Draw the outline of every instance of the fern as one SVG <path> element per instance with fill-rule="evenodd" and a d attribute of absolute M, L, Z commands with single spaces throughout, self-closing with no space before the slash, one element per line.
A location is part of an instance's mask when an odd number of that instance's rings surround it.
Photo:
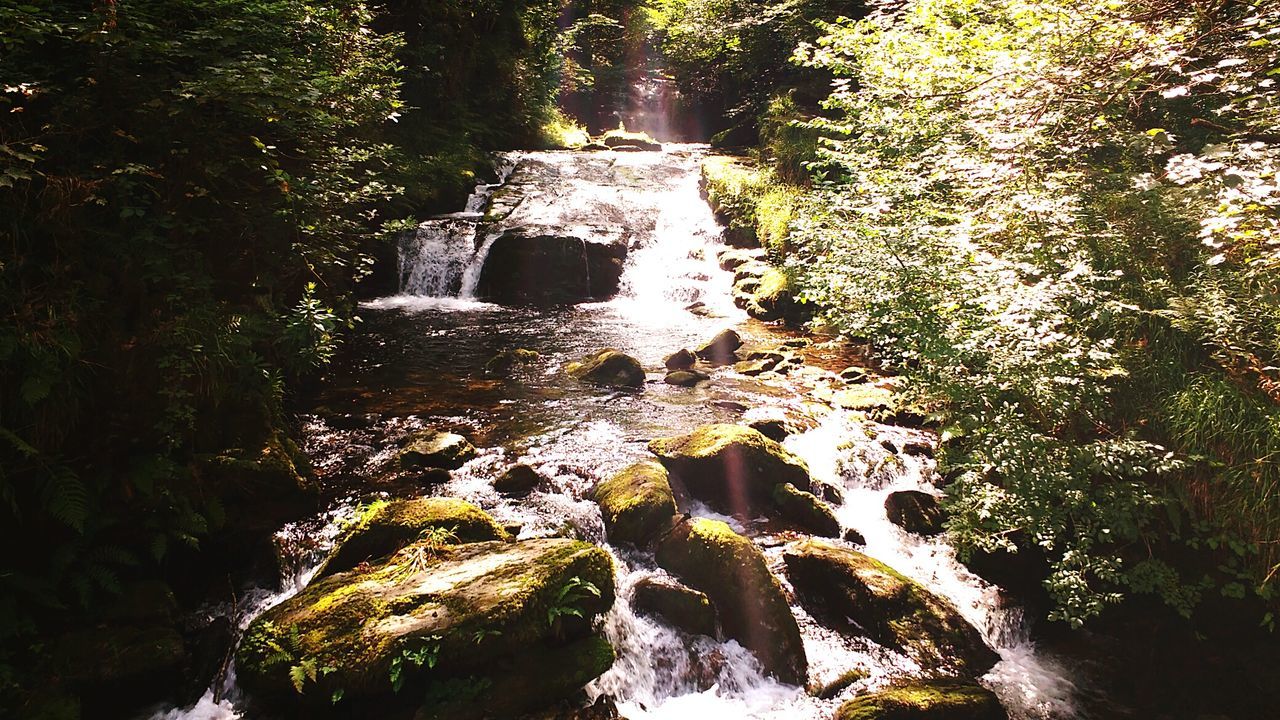
<path fill-rule="evenodd" d="M 56 520 L 79 532 L 83 532 L 85 521 L 89 515 L 90 497 L 88 489 L 72 471 L 64 466 L 54 466 L 49 468 L 51 472 L 47 482 L 42 500 L 47 513 Z"/>

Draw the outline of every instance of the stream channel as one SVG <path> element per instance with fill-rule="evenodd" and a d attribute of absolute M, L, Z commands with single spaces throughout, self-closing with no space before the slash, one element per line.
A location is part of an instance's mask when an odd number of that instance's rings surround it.
<path fill-rule="evenodd" d="M 717 264 L 723 232 L 699 191 L 702 146 L 668 145 L 660 152 L 518 152 L 503 156 L 500 184 L 479 187 L 464 212 L 427 221 L 400 246 L 401 293 L 364 303 L 363 324 L 342 371 L 315 394 L 303 419 L 304 446 L 321 481 L 343 498 L 318 517 L 280 529 L 282 567 L 279 585 L 244 590 L 236 608 L 209 608 L 210 614 L 233 613 L 239 626 L 303 588 L 357 504 L 372 497 L 452 496 L 467 499 L 525 538 L 572 534 L 608 549 L 616 564 L 617 602 L 603 618 L 603 631 L 618 653 L 613 668 L 587 686 L 588 698 L 609 696 L 626 718 L 830 718 L 841 701 L 926 672 L 904 653 L 825 626 L 793 600 L 814 687 L 859 668 L 862 677 L 833 697 L 821 699 L 764 675 L 754 657 L 735 641 L 687 635 L 632 609 L 633 588 L 640 579 L 663 574 L 648 554 L 607 544 L 600 509 L 589 495 L 594 485 L 650 454 L 645 444 L 653 438 L 689 432 L 702 425 L 784 416 L 798 428 L 782 444 L 806 462 L 814 479 L 842 490 L 843 502 L 832 503 L 840 524 L 866 540 L 856 547 L 949 601 L 999 655 L 999 662 L 981 678 L 1016 720 L 1072 718 L 1078 690 L 1069 670 L 1033 646 L 1018 608 L 959 563 L 944 536 L 928 538 L 908 533 L 886 519 L 885 496 L 905 489 L 940 495 L 931 451 L 904 453 L 937 442 L 929 431 L 874 422 L 863 412 L 840 406 L 841 370 L 859 360 L 847 347 L 751 319 L 732 302 L 733 275 Z M 494 305 L 477 299 L 496 226 L 624 244 L 628 249 L 617 292 L 609 301 L 542 307 Z M 691 388 L 665 384 L 661 371 L 665 355 L 704 342 L 725 328 L 736 328 L 748 347 L 786 347 L 804 360 L 786 371 L 746 376 L 729 365 L 709 368 L 710 380 Z M 396 464 L 397 440 L 426 426 L 453 431 L 468 437 L 480 452 L 443 483 L 423 486 Z M 607 346 L 632 355 L 648 370 L 648 380 L 640 392 L 592 386 L 567 377 L 563 366 Z M 681 497 L 679 511 L 724 520 L 758 546 L 789 594 L 783 549 L 803 536 L 761 518 L 728 516 Z M 248 717 L 232 666 L 194 707 L 158 710 L 155 719 L 211 720 Z M 532 465 L 543 480 L 523 498 L 496 493 L 492 479 L 516 461 Z M 535 350 L 539 359 L 499 377 L 485 369 L 496 353 L 516 348 Z"/>

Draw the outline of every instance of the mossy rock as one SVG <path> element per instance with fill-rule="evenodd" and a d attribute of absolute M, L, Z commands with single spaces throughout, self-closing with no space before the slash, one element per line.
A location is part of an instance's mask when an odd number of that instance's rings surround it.
<path fill-rule="evenodd" d="M 580 362 L 571 363 L 566 366 L 566 372 L 575 379 L 596 384 L 637 388 L 643 386 L 645 379 L 645 372 L 638 360 L 622 352 L 612 349 L 604 349 L 593 354 Z"/>
<path fill-rule="evenodd" d="M 728 424 L 713 424 L 701 427 L 686 435 L 656 439 L 649 443 L 649 448 L 694 496 L 734 512 L 748 512 L 755 506 L 771 506 L 774 486 L 781 483 L 789 483 L 799 489 L 808 490 L 811 484 L 808 469 L 802 460 L 758 431 L 744 426 Z"/>
<path fill-rule="evenodd" d="M 815 539 L 808 539 L 788 548 L 784 555 L 788 575 L 803 604 L 842 630 L 863 634 L 880 644 L 902 651 L 927 670 L 950 669 L 968 676 L 981 676 L 999 660 L 998 655 L 986 645 L 981 635 L 950 603 L 880 562 L 859 552 Z"/>
<path fill-rule="evenodd" d="M 843 409 L 862 412 L 873 416 L 883 418 L 897 410 L 897 402 L 895 394 L 889 389 L 868 384 L 858 384 L 835 392 L 832 398 L 833 404 Z"/>
<path fill-rule="evenodd" d="M 813 494 L 799 490 L 789 483 L 777 484 L 773 491 L 773 499 L 779 514 L 782 518 L 791 522 L 801 529 L 813 534 L 825 537 L 836 538 L 840 537 L 841 531 L 840 523 L 829 506 Z"/>
<path fill-rule="evenodd" d="M 420 539 L 424 532 L 435 530 L 451 532 L 450 543 L 467 543 L 511 539 L 508 533 L 489 515 L 473 504 L 456 498 L 427 497 L 410 500 L 377 501 L 364 508 L 357 519 L 348 527 L 321 569 L 316 574 L 316 579 L 350 570 L 363 562 L 381 559 Z"/>
<path fill-rule="evenodd" d="M 748 307 L 748 313 L 757 319 L 769 321 L 795 317 L 797 307 L 795 303 L 790 280 L 784 272 L 771 266 L 760 275 L 757 286 L 753 293 L 753 302 Z"/>
<path fill-rule="evenodd" d="M 722 331 L 696 349 L 695 353 L 700 359 L 719 364 L 728 364 L 738 360 L 735 352 L 742 344 L 742 340 L 736 331 L 729 329 Z"/>
<path fill-rule="evenodd" d="M 836 697 L 849 687 L 870 677 L 870 672 L 864 668 L 855 668 L 844 672 L 826 682 L 813 685 L 808 690 L 810 695 L 822 699 L 829 700 Z"/>
<path fill-rule="evenodd" d="M 733 248 L 722 251 L 717 257 L 717 261 L 722 270 L 731 271 L 745 263 L 762 260 L 765 256 L 765 251 L 762 249 L 750 249 Z"/>
<path fill-rule="evenodd" d="M 645 577 L 635 584 L 632 605 L 636 611 L 661 618 L 668 624 L 689 634 L 716 637 L 716 619 L 715 610 L 706 594 L 665 578 Z"/>
<path fill-rule="evenodd" d="M 750 540 L 736 533 L 725 522 L 696 518 L 679 524 L 658 541 L 655 555 L 658 565 L 679 577 L 690 586 L 706 594 L 715 606 L 723 632 L 753 653 L 767 673 L 784 682 L 803 686 L 807 675 L 807 661 L 800 633 L 781 584 L 770 572 L 763 554 Z"/>
<path fill-rule="evenodd" d="M 709 380 L 710 376 L 705 373 L 694 370 L 678 370 L 667 373 L 663 380 L 667 384 L 680 387 L 694 387 L 699 384 Z"/>
<path fill-rule="evenodd" d="M 937 499 L 933 495 L 920 491 L 909 490 L 892 492 L 887 496 L 884 504 L 887 517 L 890 521 L 909 532 L 924 536 L 932 536 L 940 534 L 943 530 L 943 514 Z"/>
<path fill-rule="evenodd" d="M 200 472 L 211 480 L 223 495 L 233 500 L 252 500 L 285 498 L 318 493 L 319 488 L 306 457 L 293 440 L 282 432 L 275 432 L 259 448 L 234 448 L 215 455 L 202 457 L 198 462 Z"/>
<path fill-rule="evenodd" d="M 693 367 L 697 363 L 697 358 L 692 351 L 685 349 L 680 349 L 664 358 L 664 365 L 669 371 L 687 370 Z"/>
<path fill-rule="evenodd" d="M 401 468 L 407 470 L 421 470 L 429 468 L 438 468 L 450 470 L 459 468 L 478 454 L 475 447 L 465 438 L 458 434 L 433 430 L 426 430 L 412 434 L 406 441 L 398 457 Z"/>
<path fill-rule="evenodd" d="M 599 140 L 600 143 L 609 148 L 616 150 L 622 148 L 634 148 L 635 150 L 658 151 L 662 150 L 662 144 L 645 133 L 639 132 L 631 132 L 621 129 L 607 131 Z"/>
<path fill-rule="evenodd" d="M 521 348 L 500 351 L 486 363 L 485 368 L 486 373 L 499 375 L 508 373 L 517 366 L 532 364 L 540 359 L 540 354 L 532 350 Z"/>
<path fill-rule="evenodd" d="M 480 720 L 490 718 L 511 718 L 538 711 L 574 696 L 587 684 L 611 668 L 615 659 L 614 649 L 604 637 L 593 635 L 561 646 L 532 648 L 513 657 L 498 659 L 482 673 L 430 682 L 426 688 L 427 701 L 415 716 L 415 720 Z"/>
<path fill-rule="evenodd" d="M 835 720 L 1008 720 L 1008 715 L 993 692 L 972 682 L 950 679 L 940 679 L 907 683 L 849 700 L 836 711 Z"/>
<path fill-rule="evenodd" d="M 404 666 L 408 684 L 421 688 L 439 679 L 489 673 L 502 661 L 538 647 L 560 645 L 572 638 L 574 628 L 589 632 L 590 619 L 612 607 L 614 592 L 612 560 L 606 551 L 583 542 L 554 537 L 513 543 L 494 541 L 439 548 L 423 543 L 408 546 L 385 563 L 366 572 L 352 571 L 317 580 L 298 594 L 260 615 L 248 628 L 236 653 L 239 684 L 260 700 L 282 704 L 327 700 L 336 689 L 352 699 L 386 697 L 393 692 L 389 676 L 393 661 L 407 651 L 427 652 L 436 659 L 434 666 Z M 304 661 L 332 670 L 318 675 L 298 694 L 290 681 L 290 668 Z M 564 614 L 570 609 L 581 617 Z"/>
<path fill-rule="evenodd" d="M 510 467 L 494 480 L 493 486 L 496 491 L 509 495 L 520 495 L 529 493 L 542 482 L 542 477 L 534 468 L 526 464 L 521 463 Z"/>
<path fill-rule="evenodd" d="M 657 533 L 669 527 L 677 511 L 666 468 L 654 461 L 641 461 L 630 466 L 597 486 L 593 496 L 601 508 L 607 536 L 612 543 L 628 543 L 638 546 L 647 545 Z"/>

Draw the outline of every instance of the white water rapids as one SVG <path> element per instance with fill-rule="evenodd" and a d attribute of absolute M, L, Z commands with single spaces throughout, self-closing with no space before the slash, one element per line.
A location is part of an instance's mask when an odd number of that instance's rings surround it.
<path fill-rule="evenodd" d="M 690 346 L 747 318 L 731 303 L 731 277 L 714 262 L 721 231 L 699 193 L 700 147 L 670 147 L 663 153 L 518 153 L 510 156 L 516 168 L 503 179 L 522 185 L 505 222 L 583 233 L 625 232 L 630 249 L 618 298 L 563 311 L 520 311 L 475 302 L 473 292 L 488 242 L 476 236 L 496 187 L 481 186 L 466 213 L 430 220 L 401 245 L 402 294 L 365 304 L 365 309 L 408 335 L 400 362 L 413 363 L 437 349 L 442 360 L 411 366 L 425 377 L 472 362 L 477 370 L 493 351 L 487 343 L 468 360 L 469 344 L 491 335 L 510 347 L 536 347 L 548 363 L 528 381 L 536 397 L 506 396 L 483 410 L 520 440 L 488 447 L 431 493 L 467 498 L 504 523 L 520 525 L 520 538 L 554 535 L 568 525 L 586 539 L 604 543 L 601 514 L 587 492 L 596 483 L 647 454 L 643 443 L 650 437 L 684 432 L 701 423 L 725 420 L 724 401 L 800 405 L 809 382 L 829 382 L 820 372 L 772 381 L 741 378 L 730 368 L 715 369 L 711 384 L 691 390 L 651 383 L 640 396 L 600 397 L 585 391 L 564 392 L 556 383 L 562 363 L 596 347 L 616 346 L 653 368 L 675 348 Z M 980 631 L 1002 659 L 981 681 L 996 692 L 1014 720 L 1064 720 L 1075 716 L 1073 678 L 1029 641 L 1018 608 L 1003 605 L 997 590 L 964 569 L 944 539 L 910 535 L 887 521 L 884 496 L 898 489 L 935 493 L 933 460 L 886 451 L 880 442 L 932 441 L 926 432 L 877 424 L 855 413 L 830 408 L 813 429 L 789 437 L 784 444 L 807 462 L 814 477 L 843 489 L 845 501 L 835 508 L 842 526 L 858 530 L 867 540 L 862 550 L 947 599 Z M 613 668 L 586 688 L 590 697 L 611 696 L 629 720 L 739 717 L 778 720 L 825 720 L 844 699 L 923 673 L 908 657 L 861 638 L 842 636 L 795 607 L 810 664 L 810 683 L 822 684 L 857 668 L 867 676 L 827 701 L 763 676 L 754 658 L 737 643 L 689 636 L 631 610 L 631 588 L 643 577 L 660 573 L 650 557 L 606 546 L 616 558 L 618 601 L 604 619 L 604 630 L 619 656 Z M 226 720 L 243 717 L 233 671 L 192 708 L 160 710 L 155 720 Z M 515 460 L 533 465 L 549 481 L 528 497 L 515 499 L 494 492 L 491 478 Z M 242 628 L 258 613 L 294 594 L 309 576 L 303 571 L 279 593 L 258 592 L 242 603 L 236 620 Z M 306 427 L 316 441 L 361 445 L 314 417 Z M 358 464 L 372 472 L 393 460 L 394 448 L 374 446 L 364 449 Z M 782 575 L 783 538 L 760 536 L 774 573 Z M 724 519 L 744 533 L 758 534 L 751 520 L 726 518 L 699 506 L 680 509 Z M 394 422 L 477 422 L 475 412 L 458 410 L 451 415 Z M 321 537 L 331 539 L 338 525 L 336 514 Z M 704 305 L 700 316 L 685 310 L 694 301 Z M 397 362 L 386 356 L 372 366 Z"/>

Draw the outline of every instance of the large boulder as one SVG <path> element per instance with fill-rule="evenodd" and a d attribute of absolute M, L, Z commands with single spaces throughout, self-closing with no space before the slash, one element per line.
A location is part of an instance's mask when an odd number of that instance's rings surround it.
<path fill-rule="evenodd" d="M 677 511 L 666 468 L 654 461 L 641 461 L 630 466 L 596 487 L 594 497 L 601 509 L 608 539 L 613 543 L 628 543 L 638 546 L 647 545 L 657 533 L 669 527 Z"/>
<path fill-rule="evenodd" d="M 841 526 L 834 513 L 828 505 L 812 493 L 799 490 L 789 483 L 782 483 L 774 487 L 773 499 L 781 517 L 793 523 L 801 529 L 816 535 L 833 538 L 839 538 L 841 534 Z"/>
<path fill-rule="evenodd" d="M 689 349 L 681 349 L 667 356 L 664 360 L 665 367 L 670 371 L 687 370 L 693 367 L 697 361 L 697 357 Z"/>
<path fill-rule="evenodd" d="M 460 677 L 474 684 L 502 682 L 509 666 L 539 667 L 555 649 L 590 635 L 590 619 L 610 608 L 614 599 L 612 558 L 601 549 L 577 540 L 546 538 L 515 543 L 485 542 L 441 548 L 422 543 L 409 546 L 375 569 L 337 574 L 312 583 L 302 592 L 261 614 L 248 628 L 236 653 L 238 680 L 255 697 L 272 703 L 326 702 L 336 690 L 353 701 L 387 697 L 402 687 L 414 690 L 405 696 L 434 697 L 445 703 Z M 603 661 L 587 663 L 593 673 L 608 669 L 601 652 L 590 651 Z M 590 672 L 572 673 L 571 683 L 587 682 Z M 299 677 L 298 667 L 313 669 Z M 540 690 L 537 702 L 548 699 Z M 561 687 L 568 694 L 577 687 Z"/>
<path fill-rule="evenodd" d="M 413 434 L 408 437 L 398 457 L 401 468 L 407 470 L 421 470 L 431 468 L 437 468 L 449 470 L 457 469 L 476 456 L 477 452 L 474 446 L 465 438 L 458 434 L 433 430 L 425 430 Z"/>
<path fill-rule="evenodd" d="M 627 252 L 626 243 L 618 241 L 600 242 L 577 237 L 524 233 L 513 229 L 494 240 L 483 265 L 476 289 L 476 297 L 486 301 L 512 305 L 562 305 L 609 298 L 617 293 Z"/>
<path fill-rule="evenodd" d="M 788 575 L 802 602 L 819 616 L 831 621 L 842 629 L 863 634 L 880 644 L 902 651 L 927 670 L 948 668 L 969 676 L 979 676 L 991 668 L 1000 658 L 985 643 L 977 629 L 967 622 L 951 604 L 880 562 L 859 552 L 815 539 L 808 539 L 788 548 L 784 555 Z"/>
<path fill-rule="evenodd" d="M 933 495 L 920 491 L 908 490 L 892 492 L 887 496 L 884 504 L 887 517 L 891 522 L 909 532 L 925 536 L 939 535 L 943 530 L 943 515 L 937 499 Z"/>
<path fill-rule="evenodd" d="M 410 500 L 377 501 L 364 508 L 338 541 L 324 565 L 317 573 L 318 578 L 349 570 L 364 562 L 383 558 L 418 540 L 429 531 L 440 531 L 449 543 L 464 543 L 511 539 L 509 535 L 492 517 L 471 503 L 456 498 L 429 497 Z"/>
<path fill-rule="evenodd" d="M 742 341 L 737 332 L 731 329 L 725 329 L 700 346 L 694 351 L 696 356 L 707 361 L 720 364 L 728 364 L 737 361 L 736 350 L 742 345 Z"/>
<path fill-rule="evenodd" d="M 680 523 L 658 541 L 655 554 L 658 565 L 679 577 L 690 586 L 706 594 L 715 606 L 724 633 L 741 644 L 755 655 L 766 672 L 786 683 L 804 686 L 807 675 L 807 661 L 800 633 L 782 587 L 769 570 L 763 554 L 750 540 L 738 534 L 723 522 L 701 517 Z"/>
<path fill-rule="evenodd" d="M 706 594 L 665 578 L 655 577 L 645 577 L 635 584 L 632 605 L 638 612 L 659 617 L 672 626 L 692 635 L 703 635 L 714 637 L 716 630 L 715 610 Z"/>
<path fill-rule="evenodd" d="M 773 505 L 772 493 L 776 485 L 789 483 L 799 490 L 810 490 L 809 470 L 802 460 L 756 430 L 744 426 L 728 424 L 713 424 L 700 427 L 689 434 L 652 440 L 648 447 L 694 496 L 736 513 L 749 513 L 753 507 Z"/>
<path fill-rule="evenodd" d="M 1008 715 L 993 692 L 974 683 L 955 679 L 941 679 L 911 682 L 853 698 L 842 705 L 835 714 L 835 720 L 1008 720 Z"/>
<path fill-rule="evenodd" d="M 569 375 L 579 380 L 596 384 L 627 387 L 642 387 L 645 380 L 645 372 L 639 361 L 632 357 L 614 349 L 605 349 L 592 354 L 581 361 L 568 364 L 565 369 Z"/>
<path fill-rule="evenodd" d="M 494 480 L 493 486 L 496 491 L 509 495 L 519 495 L 526 494 L 542 483 L 542 477 L 533 467 L 527 464 L 520 463 L 510 467 Z"/>

